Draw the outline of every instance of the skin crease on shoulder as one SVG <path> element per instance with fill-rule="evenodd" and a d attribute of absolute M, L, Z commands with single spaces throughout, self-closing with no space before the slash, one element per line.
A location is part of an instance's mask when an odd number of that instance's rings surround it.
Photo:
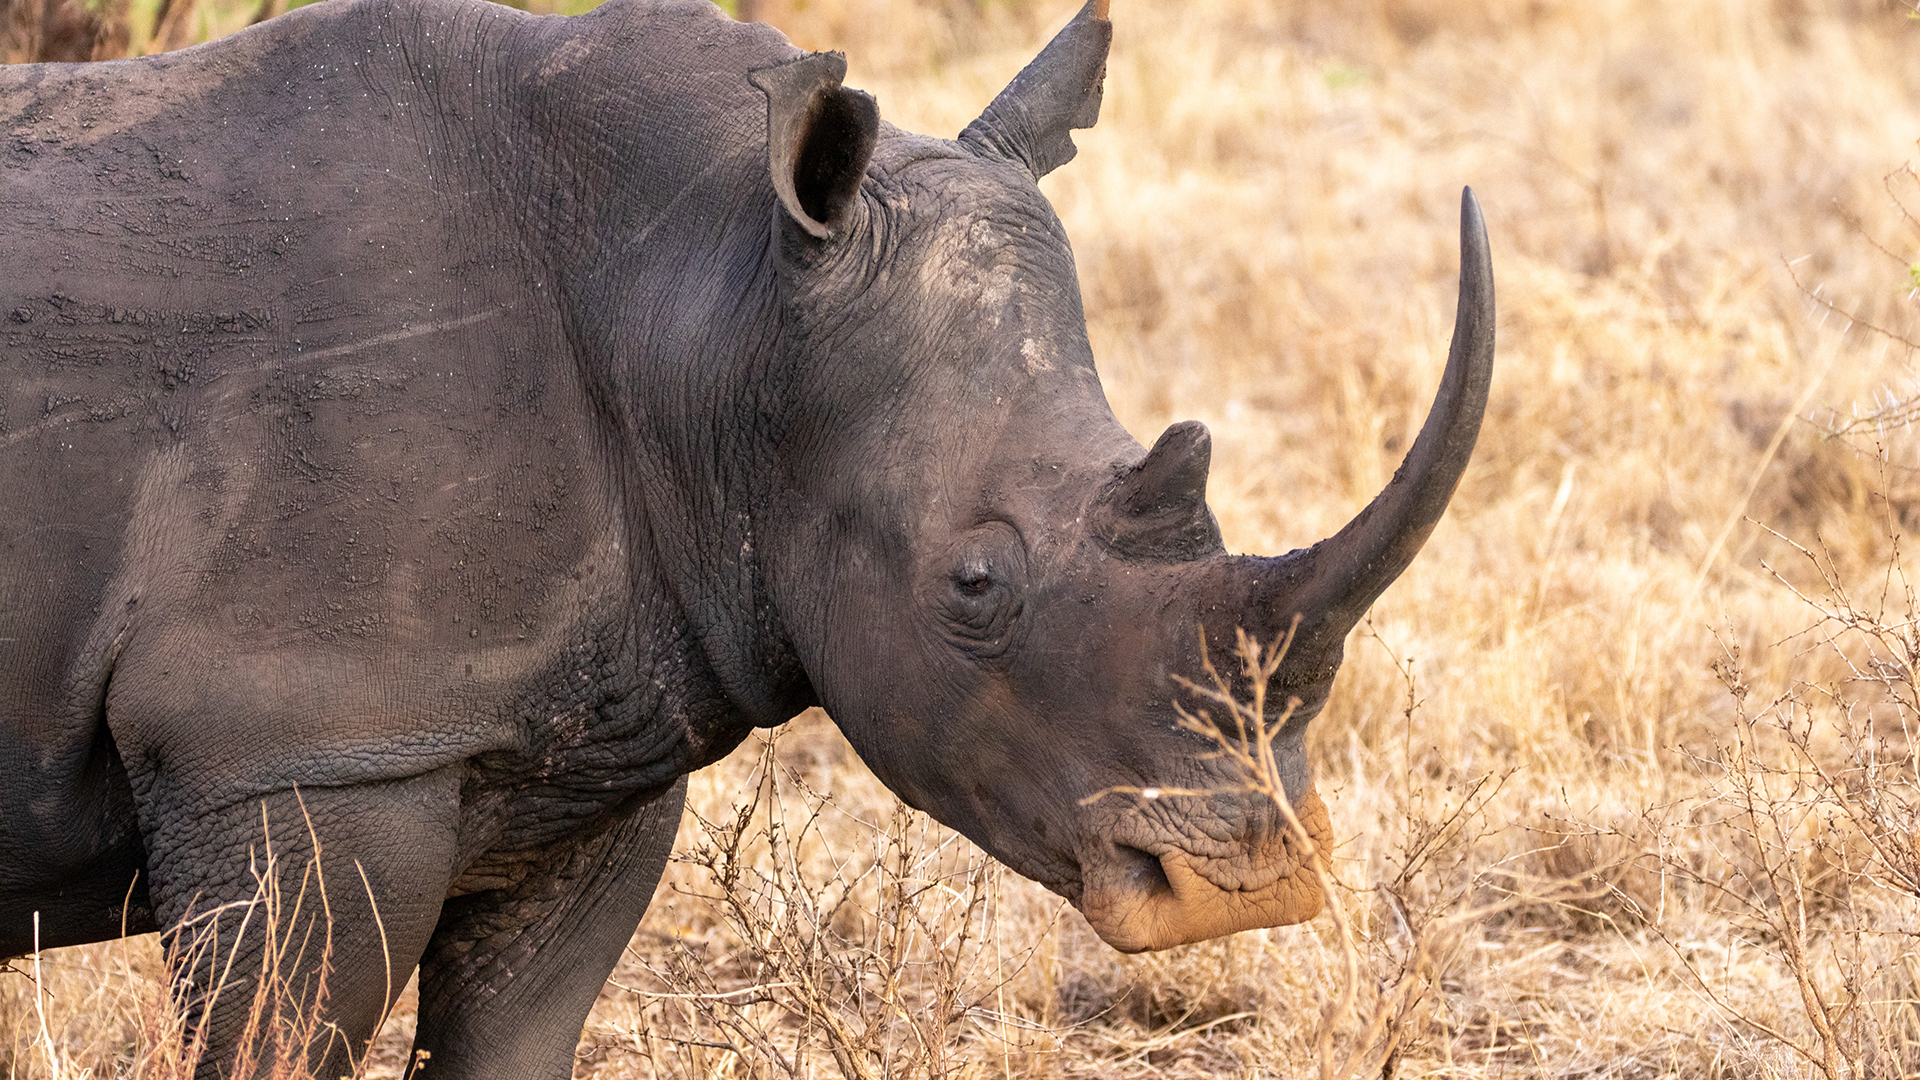
<path fill-rule="evenodd" d="M 953 141 L 893 129 L 834 54 L 808 54 L 705 3 L 615 0 L 580 18 L 537 17 L 473 0 L 336 0 L 182 52 L 118 63 L 0 68 L 0 481 L 0 825 L 0 956 L 49 947 L 159 929 L 182 941 L 206 931 L 242 974 L 263 948 L 258 931 L 208 913 L 253 895 L 252 859 L 269 843 L 289 884 L 316 856 L 332 890 L 326 1076 L 349 1067 L 412 966 L 420 967 L 418 1045 L 441 1077 L 566 1077 L 587 1011 L 650 899 L 676 831 L 687 774 L 809 706 L 822 705 L 889 788 L 1075 904 L 1115 949 L 1153 949 L 1312 918 L 1322 903 L 1310 860 L 1330 829 L 1300 746 L 1339 665 L 1344 636 L 1432 532 L 1472 452 L 1491 379 L 1494 294 L 1479 206 L 1463 197 L 1461 301 L 1453 348 L 1430 415 L 1393 482 L 1334 538 L 1278 558 L 1227 554 L 1205 499 L 1211 443 L 1201 424 L 1177 423 L 1145 450 L 1112 417 L 1094 368 L 1068 239 L 1035 182 L 1073 157 L 1072 130 L 1095 122 L 1113 26 L 1095 0 Z M 1229 662 L 1235 628 L 1294 640 L 1269 690 L 1279 771 L 1311 846 L 1176 718 L 1177 680 Z M 207 954 L 177 966 L 175 990 L 210 1040 L 204 1074 L 230 1063 L 250 997 L 244 973 L 222 989 Z M 1145 786 L 1215 793 L 1153 801 L 1089 794 Z"/>

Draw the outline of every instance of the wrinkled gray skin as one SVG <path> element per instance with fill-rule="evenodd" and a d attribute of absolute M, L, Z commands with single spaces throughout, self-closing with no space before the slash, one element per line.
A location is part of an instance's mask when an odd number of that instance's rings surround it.
<path fill-rule="evenodd" d="M 1327 824 L 1298 748 L 1353 624 L 1432 530 L 1470 453 L 1490 377 L 1493 294 L 1478 211 L 1467 198 L 1461 326 L 1434 411 L 1395 483 L 1333 540 L 1277 559 L 1226 556 L 1204 501 L 1208 443 L 1198 424 L 1173 427 L 1147 455 L 1112 418 L 1095 375 L 1066 237 L 1035 185 L 1097 113 L 1109 25 L 1091 5 L 957 142 L 880 125 L 871 98 L 839 86 L 844 66 L 702 4 L 617 0 L 580 19 L 540 18 L 470 0 L 340 0 L 180 53 L 123 63 L 0 70 L 0 898 L 0 956 L 49 947 L 162 928 L 184 940 L 216 924 L 190 918 L 253 895 L 257 872 L 295 890 L 318 842 L 333 922 L 326 1076 L 344 1070 L 415 963 L 421 972 L 418 1041 L 439 1077 L 564 1077 L 589 1006 L 649 900 L 676 828 L 686 775 L 811 704 L 823 704 L 888 786 L 1075 903 L 1116 948 L 1147 949 L 1311 917 L 1321 902 L 1304 845 L 1193 736 L 1175 730 L 1173 675 L 1199 676 L 1202 625 L 1222 667 L 1236 625 L 1271 639 L 1301 620 L 1273 698 L 1300 703 L 1277 740 L 1289 798 L 1318 841 Z M 237 976 L 209 1006 L 207 965 L 180 964 L 178 990 L 213 1039 L 207 1072 L 229 1058 L 262 944 L 231 910 L 216 925 Z M 1211 798 L 1085 797 L 1114 786 L 1217 789 Z"/>

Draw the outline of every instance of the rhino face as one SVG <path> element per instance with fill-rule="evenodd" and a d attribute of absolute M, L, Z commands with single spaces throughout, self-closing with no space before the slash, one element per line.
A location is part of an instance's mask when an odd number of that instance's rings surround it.
<path fill-rule="evenodd" d="M 1067 128 L 1092 123 L 1109 30 L 1092 3 L 954 144 L 872 129 L 855 155 L 859 184 L 833 180 L 832 161 L 807 165 L 807 148 L 842 144 L 806 119 L 871 113 L 871 100 L 838 86 L 839 71 L 803 75 L 816 56 L 780 68 L 763 86 L 810 86 L 783 122 L 780 91 L 769 88 L 773 169 L 781 200 L 782 366 L 801 373 L 783 407 L 792 420 L 775 454 L 782 470 L 774 599 L 817 696 L 876 775 L 905 800 L 968 836 L 1010 867 L 1073 900 L 1106 942 L 1130 952 L 1311 919 L 1324 902 L 1312 861 L 1332 837 L 1302 749 L 1305 728 L 1326 701 L 1346 633 L 1413 556 L 1440 516 L 1473 447 L 1491 373 L 1493 294 L 1483 229 L 1470 193 L 1464 198 L 1462 315 L 1438 401 L 1395 481 L 1335 538 L 1278 558 L 1227 555 L 1204 498 L 1211 445 L 1201 424 L 1175 424 L 1146 452 L 1116 422 L 1098 386 L 1067 238 L 1034 182 L 1073 153 Z M 1216 671 L 1239 671 L 1229 650 L 1240 627 L 1268 642 L 1295 633 L 1286 659 L 1266 689 L 1279 779 L 1310 843 L 1289 829 L 1279 807 L 1218 754 L 1218 743 L 1183 727 L 1175 703 L 1196 704 L 1179 681 L 1204 682 L 1203 641 Z"/>
<path fill-rule="evenodd" d="M 1240 613 L 1231 561 L 1221 554 L 1187 561 L 1117 557 L 1098 540 L 1031 529 L 1040 538 L 1032 551 L 1007 523 L 971 530 L 948 559 L 926 561 L 915 606 L 922 627 L 911 651 L 921 673 L 938 668 L 937 683 L 912 679 L 863 687 L 880 708 L 854 716 L 879 719 L 876 730 L 843 725 L 890 786 L 979 842 L 1002 861 L 1076 902 L 1100 937 L 1125 952 L 1166 947 L 1244 929 L 1303 921 L 1318 912 L 1322 898 L 1310 859 L 1273 804 L 1220 757 L 1218 744 L 1183 727 L 1173 702 L 1192 699 L 1170 676 L 1202 677 L 1196 628 L 1207 626 L 1211 643 L 1233 638 L 1222 611 Z M 1276 706 L 1277 759 L 1289 801 L 1318 844 L 1331 840 L 1325 809 L 1314 792 L 1301 746 L 1306 724 L 1325 700 L 1330 678 L 1286 689 L 1299 704 L 1284 719 Z M 1226 656 L 1214 657 L 1219 671 L 1234 671 Z M 955 629 L 991 626 L 991 637 Z"/>

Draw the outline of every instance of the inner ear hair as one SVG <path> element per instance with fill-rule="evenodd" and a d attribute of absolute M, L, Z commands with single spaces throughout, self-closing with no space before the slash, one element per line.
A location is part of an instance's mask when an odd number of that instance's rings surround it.
<path fill-rule="evenodd" d="M 869 94 L 840 85 L 846 70 L 844 55 L 832 52 L 811 54 L 783 64 L 751 72 L 748 78 L 768 96 L 768 149 L 771 178 L 782 206 L 791 219 L 815 238 L 829 239 L 857 194 L 878 136 L 878 106 Z"/>
<path fill-rule="evenodd" d="M 801 148 L 794 163 L 794 188 L 801 207 L 807 215 L 831 227 L 857 191 L 871 155 L 878 118 L 875 100 L 863 92 L 841 87 L 814 96 L 811 121 L 806 127 Z"/>

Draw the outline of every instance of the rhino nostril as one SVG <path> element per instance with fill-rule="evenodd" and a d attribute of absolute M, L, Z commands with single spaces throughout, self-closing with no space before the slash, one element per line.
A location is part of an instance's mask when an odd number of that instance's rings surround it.
<path fill-rule="evenodd" d="M 1172 892 L 1172 887 L 1160 859 L 1148 852 L 1128 845 L 1115 843 L 1114 847 L 1118 861 L 1122 864 L 1126 881 L 1135 888 L 1150 895 L 1162 895 Z"/>

